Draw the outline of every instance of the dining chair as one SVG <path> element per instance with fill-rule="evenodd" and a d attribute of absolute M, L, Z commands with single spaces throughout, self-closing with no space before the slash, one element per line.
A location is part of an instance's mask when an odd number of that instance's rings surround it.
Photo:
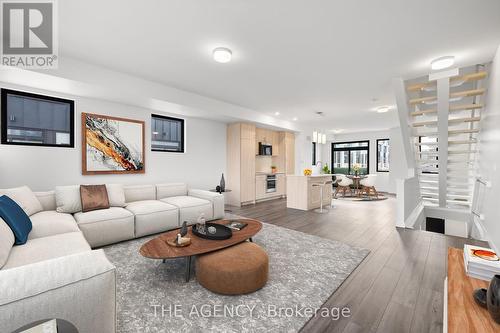
<path fill-rule="evenodd" d="M 377 180 L 377 175 L 375 174 L 368 174 L 367 177 L 360 180 L 361 189 L 361 193 L 365 193 L 368 196 L 370 196 L 370 193 L 374 193 L 373 194 L 377 199 L 378 197 L 378 193 L 375 188 L 376 178 Z"/>
<path fill-rule="evenodd" d="M 337 189 L 335 192 L 334 196 L 336 199 L 338 192 L 343 192 L 343 197 L 345 197 L 345 194 L 347 190 L 349 190 L 352 196 L 352 190 L 350 186 L 353 184 L 353 180 L 345 176 L 347 175 L 341 174 L 336 174 L 337 182 Z"/>

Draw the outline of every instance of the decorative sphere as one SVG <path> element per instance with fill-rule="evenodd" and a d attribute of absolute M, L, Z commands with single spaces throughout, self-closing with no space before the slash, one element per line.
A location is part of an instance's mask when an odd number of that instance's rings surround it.
<path fill-rule="evenodd" d="M 211 234 L 215 234 L 216 232 L 216 228 L 214 226 L 210 226 L 209 228 L 208 226 L 208 232 Z"/>

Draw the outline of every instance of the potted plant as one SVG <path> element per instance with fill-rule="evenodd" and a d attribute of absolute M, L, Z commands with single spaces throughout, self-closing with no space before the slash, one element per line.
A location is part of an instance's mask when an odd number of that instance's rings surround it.
<path fill-rule="evenodd" d="M 361 168 L 359 164 L 354 164 L 353 167 L 353 171 L 355 172 L 355 176 L 359 176 L 359 172 Z"/>
<path fill-rule="evenodd" d="M 271 165 L 271 171 L 273 174 L 277 172 L 277 167 L 273 165 L 272 167 Z"/>
<path fill-rule="evenodd" d="M 323 174 L 330 174 L 331 172 L 329 168 L 327 163 L 326 162 L 322 169 Z"/>

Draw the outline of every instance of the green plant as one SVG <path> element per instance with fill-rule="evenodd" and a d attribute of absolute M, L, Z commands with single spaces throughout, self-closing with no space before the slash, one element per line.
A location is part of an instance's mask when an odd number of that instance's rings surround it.
<path fill-rule="evenodd" d="M 329 174 L 331 173 L 327 163 L 326 162 L 322 169 L 323 173 L 325 174 Z"/>

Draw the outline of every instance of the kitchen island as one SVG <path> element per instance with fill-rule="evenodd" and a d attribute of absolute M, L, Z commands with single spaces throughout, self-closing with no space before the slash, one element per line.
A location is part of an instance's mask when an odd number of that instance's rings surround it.
<path fill-rule="evenodd" d="M 320 207 L 321 201 L 321 189 L 323 189 L 323 207 L 329 207 L 332 199 L 332 185 L 328 184 L 322 187 L 313 185 L 314 184 L 320 184 L 326 181 L 331 181 L 333 174 L 318 174 L 309 176 L 299 175 L 287 175 L 286 180 L 287 207 L 302 210 L 312 210 Z"/>

